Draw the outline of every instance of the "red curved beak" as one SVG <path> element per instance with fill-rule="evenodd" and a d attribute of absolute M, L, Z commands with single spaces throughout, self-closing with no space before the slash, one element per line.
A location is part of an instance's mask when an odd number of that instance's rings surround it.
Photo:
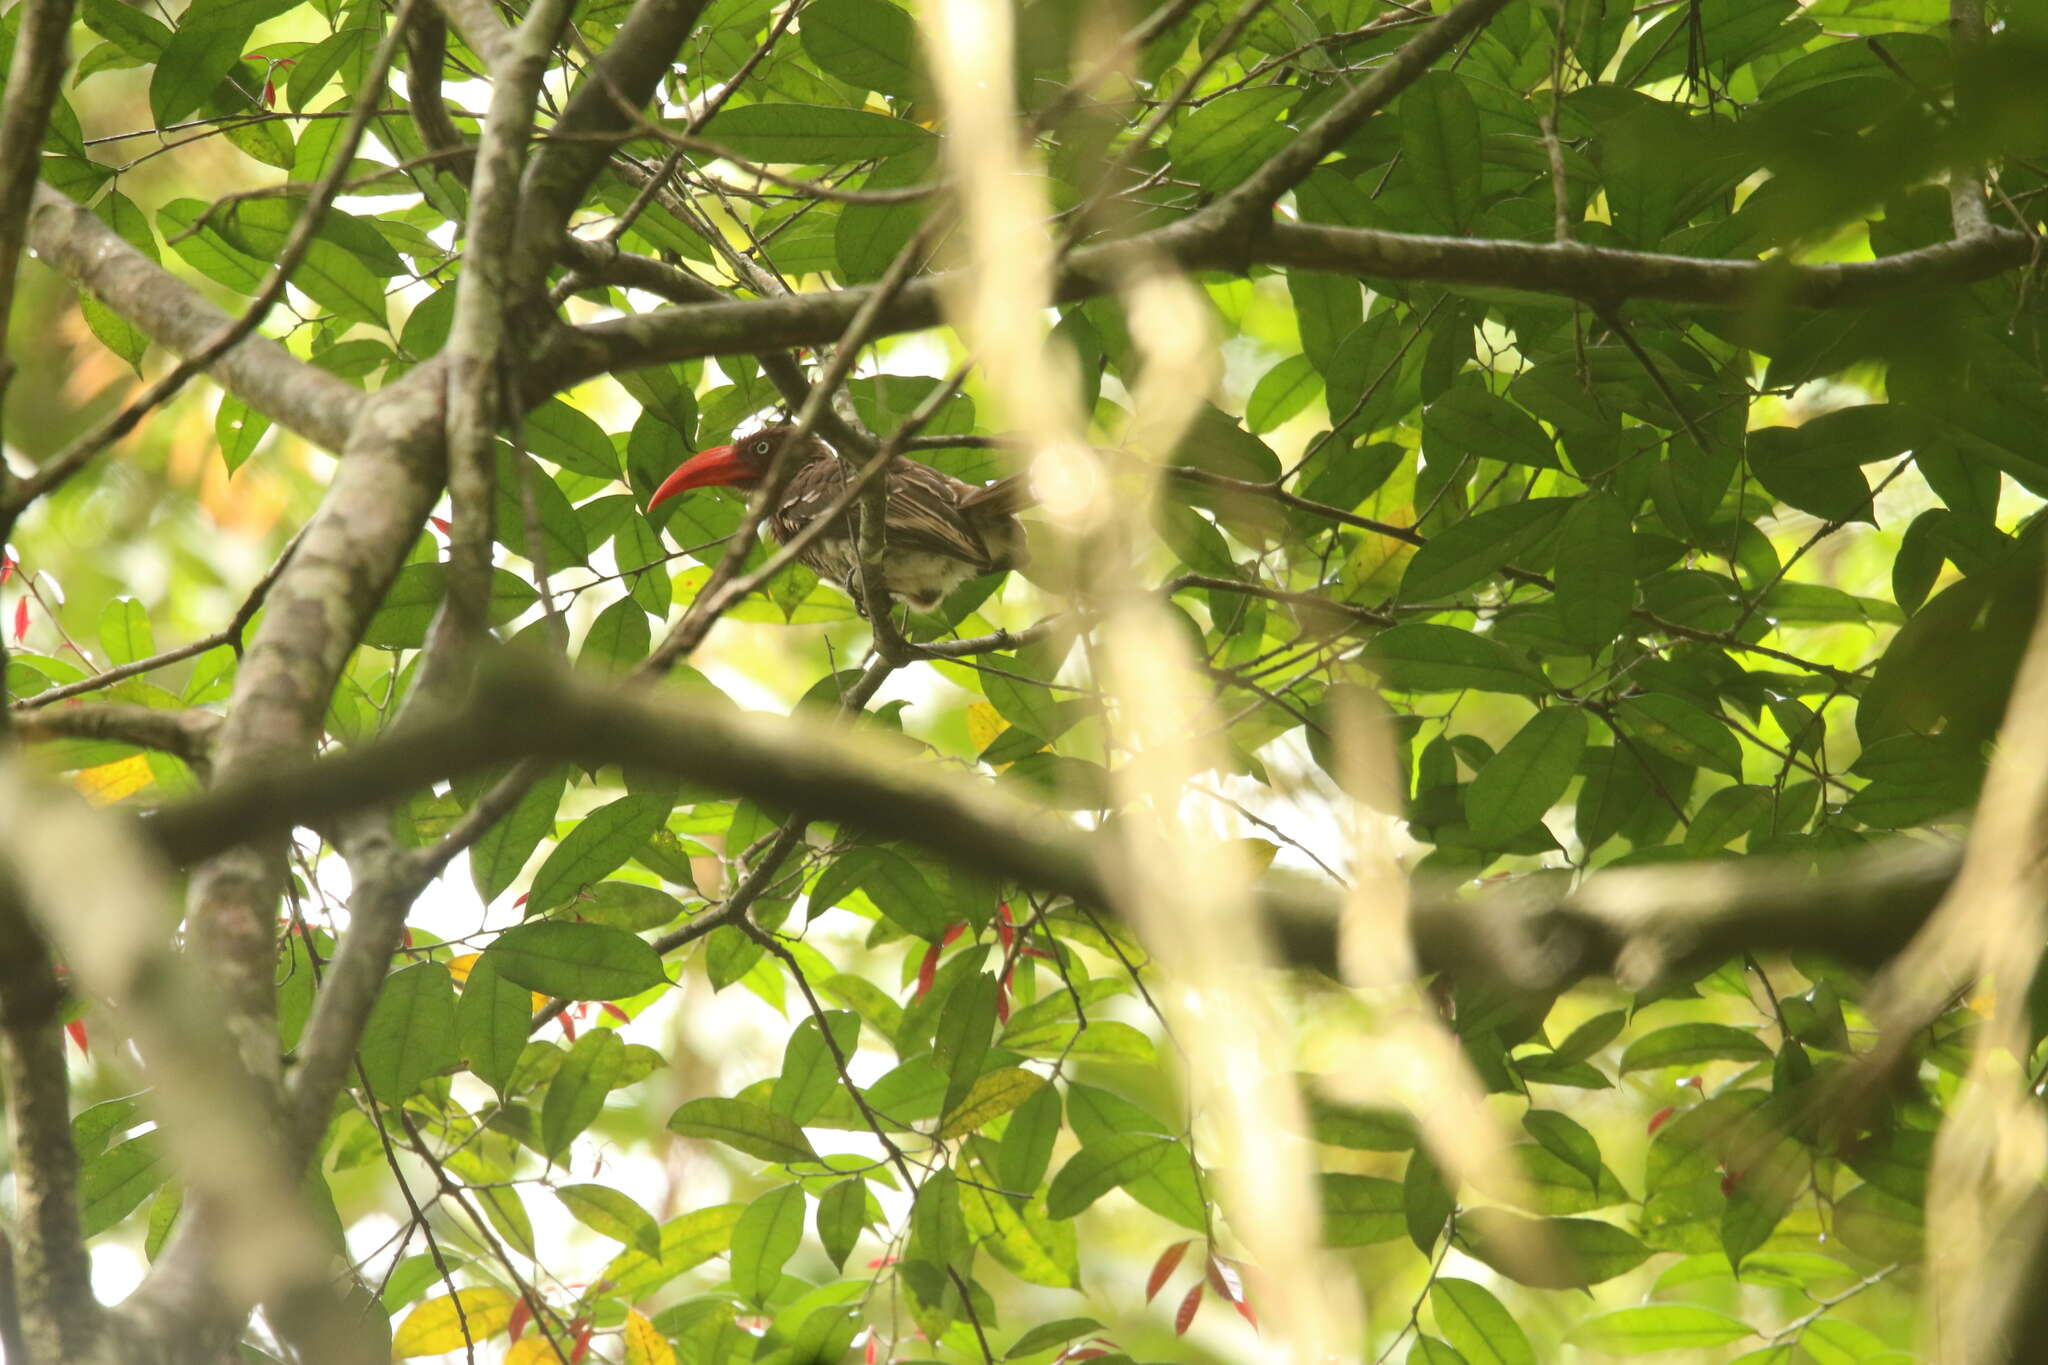
<path fill-rule="evenodd" d="M 650 499 L 647 509 L 650 513 L 664 502 L 686 491 L 700 487 L 737 484 L 751 479 L 755 473 L 738 457 L 735 446 L 727 445 L 705 450 L 683 463 L 657 488 Z"/>

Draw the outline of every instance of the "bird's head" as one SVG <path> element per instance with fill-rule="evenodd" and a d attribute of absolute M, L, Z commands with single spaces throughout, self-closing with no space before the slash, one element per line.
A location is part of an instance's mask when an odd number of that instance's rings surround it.
<path fill-rule="evenodd" d="M 794 426 L 784 424 L 762 428 L 727 445 L 707 449 L 691 457 L 670 474 L 653 493 L 648 505 L 649 513 L 667 500 L 691 489 L 710 486 L 732 486 L 744 489 L 753 488 L 766 474 L 779 450 L 794 432 Z M 806 436 L 805 461 L 823 456 L 827 450 L 816 436 Z"/>

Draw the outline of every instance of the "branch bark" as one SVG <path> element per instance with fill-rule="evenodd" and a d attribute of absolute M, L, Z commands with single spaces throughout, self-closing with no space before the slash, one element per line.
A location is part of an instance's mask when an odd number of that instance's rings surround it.
<path fill-rule="evenodd" d="M 1111 910 L 1118 863 L 1112 844 L 1008 793 L 1002 784 L 928 773 L 842 729 L 788 720 L 692 712 L 640 689 L 606 689 L 548 675 L 491 666 L 465 714 L 410 725 L 338 757 L 265 770 L 151 817 L 153 839 L 173 859 L 209 854 L 233 831 L 322 822 L 428 784 L 527 756 L 594 766 L 624 761 L 929 849 L 945 858 Z M 1411 932 L 1421 967 L 1548 992 L 1597 973 L 1636 984 L 1737 951 L 1814 950 L 1864 967 L 1889 960 L 1923 921 L 1957 866 L 1953 853 L 1916 846 L 1888 846 L 1824 865 L 1772 858 L 1678 869 L 1639 868 L 1601 874 L 1570 893 L 1512 883 L 1478 896 L 1432 884 L 1417 887 Z M 1261 903 L 1285 960 L 1301 968 L 1336 971 L 1339 899 L 1333 890 L 1272 880 L 1262 888 Z"/>
<path fill-rule="evenodd" d="M 198 292 L 128 244 L 83 206 L 47 186 L 37 185 L 27 238 L 38 259 L 91 293 L 158 342 L 179 355 L 194 355 L 235 321 Z M 365 400 L 361 389 L 295 358 L 269 338 L 249 335 L 208 366 L 208 374 L 248 406 L 325 450 L 339 452 L 345 444 L 353 417 Z"/>
<path fill-rule="evenodd" d="M 1163 260 L 1184 269 L 1242 271 L 1252 265 L 1278 265 L 1384 279 L 1518 290 L 1609 303 L 1637 297 L 1729 309 L 1762 307 L 1843 308 L 1980 281 L 2019 268 L 2032 257 L 2034 238 L 2002 229 L 1866 262 L 1808 265 L 1756 260 L 1715 260 L 1567 244 L 1427 236 L 1366 229 L 1275 223 L 1254 243 L 1231 231 L 1226 220 L 1200 215 L 1135 238 L 1076 250 L 1059 274 L 1057 298 L 1064 303 L 1106 293 L 1135 265 Z M 870 285 L 829 292 L 669 308 L 555 331 L 547 338 L 524 399 L 531 404 L 604 372 L 727 353 L 820 344 L 838 335 L 874 292 Z M 876 315 L 874 336 L 926 329 L 939 324 L 941 296 L 954 282 L 943 274 L 912 281 Z"/>

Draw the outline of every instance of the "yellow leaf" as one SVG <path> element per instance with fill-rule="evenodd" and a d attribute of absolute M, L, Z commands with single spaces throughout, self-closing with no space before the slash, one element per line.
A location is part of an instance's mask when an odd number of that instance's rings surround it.
<path fill-rule="evenodd" d="M 393 1359 L 449 1353 L 506 1330 L 510 1322 L 515 1302 L 512 1295 L 496 1288 L 472 1288 L 426 1301 L 414 1309 L 393 1333 Z"/>
<path fill-rule="evenodd" d="M 447 968 L 454 982 L 459 985 L 465 984 L 481 953 L 468 953 L 456 956 L 448 961 Z"/>
<path fill-rule="evenodd" d="M 670 1345 L 648 1318 L 635 1310 L 628 1310 L 624 1331 L 626 1365 L 675 1365 L 676 1358 Z"/>
<path fill-rule="evenodd" d="M 1255 872 L 1263 872 L 1270 867 L 1278 851 L 1277 845 L 1265 840 L 1254 838 L 1245 838 L 1233 841 L 1250 863 Z"/>
<path fill-rule="evenodd" d="M 73 778 L 74 784 L 91 804 L 102 805 L 115 803 L 150 785 L 155 780 L 146 755 L 138 755 L 78 772 Z"/>
<path fill-rule="evenodd" d="M 978 752 L 985 749 L 1009 727 L 1009 723 L 1001 717 L 992 704 L 985 702 L 974 702 L 967 709 L 967 728 L 970 741 Z"/>
<path fill-rule="evenodd" d="M 533 1331 L 514 1345 L 504 1358 L 504 1365 L 562 1365 L 563 1358 L 544 1333 Z"/>

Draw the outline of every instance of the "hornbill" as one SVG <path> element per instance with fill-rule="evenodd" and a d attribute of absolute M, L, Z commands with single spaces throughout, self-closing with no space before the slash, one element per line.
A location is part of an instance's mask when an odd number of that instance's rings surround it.
<path fill-rule="evenodd" d="M 1021 474 L 985 486 L 966 483 L 918 461 L 898 459 L 886 475 L 884 583 L 890 595 L 919 611 L 933 611 L 949 591 L 971 578 L 1028 563 L 1028 546 L 1015 513 L 1033 501 Z M 654 492 L 647 511 L 690 489 L 723 484 L 750 490 L 763 479 L 793 427 L 775 424 L 685 460 Z M 766 523 L 777 544 L 786 543 L 841 495 L 853 476 L 822 440 L 811 434 L 793 455 L 798 465 Z M 856 514 L 849 509 L 797 556 L 800 561 L 860 601 Z"/>

